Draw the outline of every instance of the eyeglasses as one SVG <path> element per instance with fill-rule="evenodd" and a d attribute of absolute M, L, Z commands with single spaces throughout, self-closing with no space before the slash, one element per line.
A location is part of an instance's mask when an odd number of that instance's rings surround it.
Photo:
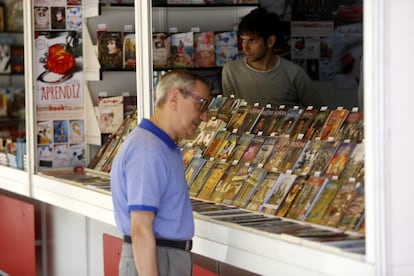
<path fill-rule="evenodd" d="M 203 98 L 198 96 L 191 92 L 184 89 L 179 89 L 181 93 L 183 93 L 185 95 L 191 96 L 193 99 L 200 103 L 199 109 L 202 113 L 203 112 L 207 111 L 210 101 L 211 100 L 205 99 Z"/>

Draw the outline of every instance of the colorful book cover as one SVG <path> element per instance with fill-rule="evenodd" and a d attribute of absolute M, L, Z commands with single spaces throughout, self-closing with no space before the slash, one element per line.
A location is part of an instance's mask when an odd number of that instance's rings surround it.
<path fill-rule="evenodd" d="M 11 67 L 11 57 L 12 53 L 11 50 L 13 41 L 13 37 L 0 37 L 0 74 L 9 74 L 12 72 Z"/>
<path fill-rule="evenodd" d="M 123 55 L 122 48 L 123 50 L 122 32 L 109 32 L 103 31 L 105 32 L 98 31 L 97 42 L 98 40 L 98 58 L 102 69 L 119 69 L 123 68 Z"/>
<path fill-rule="evenodd" d="M 301 158 L 305 150 L 309 143 L 310 142 L 306 140 L 297 139 L 293 140 L 292 140 L 287 150 L 287 152 L 284 156 L 279 166 L 279 170 L 283 172 L 294 171 L 296 166 L 296 165 Z"/>
<path fill-rule="evenodd" d="M 351 178 L 355 179 L 359 181 L 362 181 L 364 177 L 365 153 L 364 147 L 364 143 L 360 143 L 356 145 L 351 154 L 350 159 L 348 163 L 340 175 L 340 178 L 346 181 L 350 180 Z"/>
<path fill-rule="evenodd" d="M 189 194 L 194 197 L 198 195 L 199 192 L 202 188 L 209 177 L 209 176 L 216 161 L 214 160 L 207 160 L 200 170 L 193 182 L 191 184 L 189 188 Z"/>
<path fill-rule="evenodd" d="M 304 110 L 299 108 L 293 107 L 295 108 L 290 108 L 288 109 L 286 114 L 280 122 L 277 131 L 277 135 L 283 136 L 290 136 L 290 134 L 295 127 L 295 126 L 299 119 L 303 111 Z"/>
<path fill-rule="evenodd" d="M 298 176 L 289 191 L 285 198 L 281 203 L 276 213 L 277 216 L 282 217 L 286 217 L 286 216 L 290 210 L 290 209 L 296 198 L 303 188 L 306 181 L 306 177 L 304 176 Z"/>
<path fill-rule="evenodd" d="M 233 201 L 233 205 L 243 208 L 249 203 L 254 193 L 262 183 L 262 181 L 266 175 L 268 171 L 263 168 L 255 167 L 249 175 L 245 181 L 244 185 L 241 188 L 239 192 Z"/>
<path fill-rule="evenodd" d="M 320 133 L 321 134 L 315 137 L 319 139 L 324 140 L 333 139 L 342 125 L 349 112 L 349 110 L 345 109 L 335 109 L 337 110 L 332 110 L 329 115 L 325 122 L 323 127 Z"/>
<path fill-rule="evenodd" d="M 352 143 L 340 143 L 338 147 L 330 161 L 327 167 L 324 175 L 327 177 L 332 178 L 338 178 L 339 176 L 345 168 L 349 161 L 356 144 Z"/>
<path fill-rule="evenodd" d="M 338 132 L 335 139 L 341 141 L 349 142 L 358 143 L 362 142 L 364 135 L 364 133 L 363 112 L 355 112 L 351 111 L 346 118 Z"/>
<path fill-rule="evenodd" d="M 292 174 L 283 174 L 283 175 L 279 183 L 279 185 L 275 186 L 268 194 L 263 203 L 262 207 L 261 212 L 265 214 L 275 214 L 276 212 L 279 208 L 285 197 L 288 193 L 290 189 L 297 177 L 296 175 Z"/>
<path fill-rule="evenodd" d="M 334 155 L 340 143 L 336 142 L 324 142 L 317 153 L 312 167 L 309 173 L 311 176 L 316 175 L 320 175 L 320 176 L 324 175 L 325 172 L 328 165 L 330 161 Z"/>
<path fill-rule="evenodd" d="M 169 34 L 164 32 L 159 32 L 157 33 L 153 33 L 152 36 L 152 46 L 153 62 L 153 66 L 156 68 L 161 68 L 168 67 L 172 64 L 170 64 L 171 60 L 171 38 Z"/>
<path fill-rule="evenodd" d="M 210 173 L 208 178 L 201 189 L 198 195 L 197 196 L 198 198 L 208 200 L 213 192 L 215 188 L 222 179 L 225 174 L 226 171 L 230 165 L 229 163 L 221 162 L 216 162 L 213 167 Z"/>
<path fill-rule="evenodd" d="M 225 32 L 219 32 L 215 34 L 215 44 L 216 66 L 222 66 L 230 61 L 236 60 L 238 57 L 238 46 L 237 31 L 227 31 Z"/>
<path fill-rule="evenodd" d="M 82 21 L 83 23 L 82 14 L 82 9 L 80 6 L 76 6 L 74 7 L 67 7 L 66 16 L 66 28 L 69 30 L 74 30 L 81 31 L 82 29 Z"/>
<path fill-rule="evenodd" d="M 199 172 L 204 165 L 204 164 L 206 161 L 205 159 L 199 156 L 195 156 L 191 161 L 187 167 L 185 171 L 185 175 L 187 184 L 189 187 L 191 186 L 194 180 L 197 176 Z"/>
<path fill-rule="evenodd" d="M 99 126 L 101 133 L 111 133 L 116 132 L 121 125 L 124 120 L 124 113 L 123 96 L 116 96 L 112 97 L 103 98 L 99 101 L 98 108 L 99 113 L 98 115 L 99 121 L 98 119 Z"/>
<path fill-rule="evenodd" d="M 228 135 L 224 142 L 221 145 L 215 157 L 217 160 L 226 161 L 231 155 L 237 144 L 239 137 L 236 133 L 230 133 L 232 134 Z"/>
<path fill-rule="evenodd" d="M 269 171 L 265 176 L 261 184 L 256 190 L 253 195 L 249 203 L 247 204 L 246 209 L 253 211 L 259 212 L 261 210 L 262 206 L 263 205 L 268 194 L 273 190 L 275 186 L 279 185 L 280 180 L 283 176 L 283 174 L 279 172 Z"/>
<path fill-rule="evenodd" d="M 193 67 L 194 63 L 194 56 L 193 58 L 194 50 L 194 32 L 182 32 L 180 33 L 172 33 L 171 36 L 171 66 L 176 67 Z"/>
<path fill-rule="evenodd" d="M 316 137 L 320 137 L 320 134 L 325 123 L 331 111 L 326 108 L 321 108 L 316 116 L 314 120 L 307 130 L 303 138 L 309 140 L 315 139 Z"/>
<path fill-rule="evenodd" d="M 133 32 L 124 32 L 123 35 L 123 68 L 128 69 L 135 69 L 136 67 L 136 52 L 135 37 L 135 33 Z"/>
<path fill-rule="evenodd" d="M 214 40 L 214 31 L 209 31 L 207 32 L 198 32 L 194 33 L 194 67 L 215 67 L 216 65 L 215 55 Z"/>

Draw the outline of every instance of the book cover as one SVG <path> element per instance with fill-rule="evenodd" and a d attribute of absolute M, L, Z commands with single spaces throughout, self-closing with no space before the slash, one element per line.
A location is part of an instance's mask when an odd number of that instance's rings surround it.
<path fill-rule="evenodd" d="M 359 143 L 363 141 L 364 136 L 364 132 L 363 113 L 361 112 L 350 112 L 346 118 L 342 126 L 339 130 L 336 136 L 336 140 L 355 143 Z"/>
<path fill-rule="evenodd" d="M 187 144 L 182 147 L 183 163 L 185 169 L 187 169 L 188 166 L 194 157 L 201 157 L 202 153 L 202 152 L 199 148 L 195 147 L 191 144 Z"/>
<path fill-rule="evenodd" d="M 288 109 L 286 114 L 280 122 L 277 131 L 277 135 L 283 136 L 290 136 L 290 134 L 294 128 L 300 117 L 304 109 L 300 109 L 296 107 Z"/>
<path fill-rule="evenodd" d="M 309 128 L 316 116 L 318 112 L 318 109 L 308 108 L 304 110 L 295 127 L 291 132 L 290 135 L 293 139 L 303 139 L 305 135 L 306 132 Z"/>
<path fill-rule="evenodd" d="M 266 199 L 264 201 L 263 208 L 262 206 L 261 212 L 265 214 L 275 214 L 278 209 L 286 196 L 297 177 L 296 175 L 292 174 L 283 174 L 283 176 L 280 181 L 278 186 L 274 187 L 274 189 L 268 194 Z"/>
<path fill-rule="evenodd" d="M 227 160 L 231 155 L 233 151 L 236 147 L 239 137 L 236 133 L 231 133 L 231 134 L 227 136 L 223 143 L 221 145 L 215 157 L 218 160 L 223 161 L 227 161 Z"/>
<path fill-rule="evenodd" d="M 96 165 L 99 161 L 103 155 L 109 145 L 115 137 L 115 134 L 111 134 L 104 140 L 102 145 L 99 149 L 98 151 L 89 163 L 87 167 L 87 168 L 92 169 L 94 169 Z"/>
<path fill-rule="evenodd" d="M 34 26 L 35 30 L 45 30 L 50 29 L 50 10 L 48 6 L 37 6 L 33 8 L 34 16 Z"/>
<path fill-rule="evenodd" d="M 264 135 L 265 139 L 257 154 L 252 162 L 252 165 L 255 165 L 259 167 L 263 167 L 266 162 L 273 151 L 273 149 L 280 137 L 276 136 L 265 136 Z"/>
<path fill-rule="evenodd" d="M 280 180 L 282 179 L 283 175 L 281 172 L 268 171 L 268 173 L 266 174 L 258 188 L 255 190 L 250 201 L 245 208 L 249 210 L 257 212 L 261 211 L 261 209 L 263 205 L 268 194 L 273 190 L 275 186 L 279 185 Z"/>
<path fill-rule="evenodd" d="M 211 171 L 208 178 L 201 189 L 198 195 L 197 196 L 198 198 L 208 200 L 216 187 L 221 180 L 225 174 L 226 171 L 230 165 L 229 163 L 221 162 L 216 162 L 211 170 Z"/>
<path fill-rule="evenodd" d="M 310 171 L 309 170 L 309 175 L 324 175 L 325 172 L 328 165 L 330 161 L 334 155 L 340 143 L 336 142 L 327 142 L 325 141 L 317 153 L 312 167 Z"/>
<path fill-rule="evenodd" d="M 358 224 L 364 215 L 365 205 L 365 200 L 364 183 L 358 183 L 355 190 L 357 194 L 353 198 L 337 226 L 337 228 L 343 231 L 349 230 L 352 231 L 357 231 Z"/>
<path fill-rule="evenodd" d="M 213 168 L 216 161 L 212 160 L 207 160 L 204 165 L 199 172 L 194 180 L 191 184 L 189 190 L 189 194 L 194 197 L 197 196 L 197 195 L 202 188 L 209 176 L 212 168 Z"/>
<path fill-rule="evenodd" d="M 268 129 L 269 135 L 278 135 L 278 132 L 279 126 L 286 115 L 288 110 L 283 104 L 282 106 L 280 106 L 275 110 L 271 124 L 269 126 L 269 131 Z"/>
<path fill-rule="evenodd" d="M 112 97 L 103 98 L 99 101 L 98 106 L 98 110 L 99 126 L 101 133 L 112 133 L 116 131 L 121 125 L 124 120 L 124 103 L 123 105 L 124 96 L 116 96 Z"/>
<path fill-rule="evenodd" d="M 237 133 L 240 134 L 244 132 L 246 132 L 250 133 L 253 127 L 259 118 L 260 115 L 264 108 L 257 105 L 254 105 L 250 107 L 249 112 L 246 116 L 242 125 L 238 128 Z"/>
<path fill-rule="evenodd" d="M 320 223 L 331 203 L 342 185 L 343 182 L 337 179 L 335 180 L 331 179 L 326 185 L 325 189 L 321 193 L 317 200 L 309 212 L 304 221 L 312 223 L 319 224 Z"/>
<path fill-rule="evenodd" d="M 153 66 L 156 68 L 162 68 L 169 67 L 171 62 L 171 38 L 169 34 L 164 32 L 159 32 L 157 33 L 153 33 L 152 36 L 152 46 L 153 62 Z"/>
<path fill-rule="evenodd" d="M 0 36 L 0 74 L 10 74 L 12 70 L 11 69 L 11 51 L 13 39 L 12 37 L 4 37 Z"/>
<path fill-rule="evenodd" d="M 206 159 L 213 158 L 215 157 L 218 152 L 218 151 L 230 133 L 229 131 L 224 130 L 220 130 L 216 132 L 209 145 L 204 152 L 203 155 Z"/>
<path fill-rule="evenodd" d="M 331 111 L 326 108 L 321 108 L 315 117 L 314 121 L 312 123 L 307 130 L 304 136 L 304 139 L 311 140 L 317 138 L 315 137 L 320 137 L 320 134 L 325 122 L 329 115 Z"/>
<path fill-rule="evenodd" d="M 252 128 L 251 133 L 258 135 L 269 136 L 270 134 L 270 126 L 272 123 L 272 118 L 274 114 L 276 108 L 270 106 L 264 108 L 259 117 Z"/>
<path fill-rule="evenodd" d="M 208 31 L 206 32 L 198 32 L 194 33 L 194 67 L 215 67 L 216 65 L 215 55 L 214 40 L 214 31 Z"/>
<path fill-rule="evenodd" d="M 361 183 L 353 181 L 344 182 L 330 205 L 321 221 L 321 224 L 332 227 L 336 227 L 341 220 L 353 199 L 357 196 L 358 192 L 357 190 Z"/>
<path fill-rule="evenodd" d="M 245 183 L 246 180 L 254 168 L 243 164 L 239 164 L 235 174 L 229 181 L 224 182 L 222 186 L 221 187 L 222 195 L 221 199 L 223 204 L 233 204 L 234 200 Z"/>
<path fill-rule="evenodd" d="M 283 172 L 294 171 L 297 163 L 298 163 L 305 151 L 307 146 L 309 145 L 309 141 L 305 140 L 297 139 L 293 140 L 292 140 L 288 148 L 286 153 L 283 157 L 283 158 L 279 167 L 279 170 Z"/>
<path fill-rule="evenodd" d="M 245 181 L 244 185 L 241 188 L 239 192 L 233 201 L 233 205 L 243 208 L 248 204 L 252 196 L 261 184 L 264 178 L 268 171 L 263 168 L 255 167 L 254 167 L 252 171 L 249 175 Z"/>
<path fill-rule="evenodd" d="M 48 120 L 50 121 L 38 121 L 37 124 L 37 144 L 49 144 L 53 142 L 53 121 L 52 121 Z"/>
<path fill-rule="evenodd" d="M 348 163 L 340 175 L 340 178 L 346 181 L 350 180 L 351 178 L 360 181 L 362 181 L 364 177 L 365 154 L 364 147 L 364 143 L 362 142 L 363 143 L 358 143 L 353 150 L 351 154 L 350 159 Z"/>
<path fill-rule="evenodd" d="M 228 98 L 229 97 L 221 96 L 223 95 L 219 95 L 215 97 L 214 97 L 211 102 L 208 109 L 208 116 L 209 118 L 216 117 L 224 105 Z"/>
<path fill-rule="evenodd" d="M 253 134 L 246 133 L 242 134 L 238 140 L 236 145 L 232 153 L 228 158 L 229 161 L 231 162 L 238 163 L 241 159 L 244 153 L 249 146 L 250 144 L 253 140 L 255 136 L 254 134 Z"/>
<path fill-rule="evenodd" d="M 227 131 L 234 132 L 240 134 L 245 133 L 242 131 L 237 131 L 240 129 L 242 130 L 245 126 L 245 122 L 248 115 L 250 111 L 251 106 L 246 104 L 247 105 L 241 105 L 234 111 L 231 119 L 228 123 L 226 127 Z"/>
<path fill-rule="evenodd" d="M 283 158 L 287 153 L 287 150 L 291 142 L 289 137 L 283 136 L 278 139 L 278 140 L 274 147 L 272 152 L 264 166 L 267 170 L 280 170 L 280 165 Z"/>
<path fill-rule="evenodd" d="M 329 162 L 324 175 L 329 178 L 338 178 L 348 163 L 350 159 L 352 153 L 355 147 L 355 143 L 340 143 L 337 149 Z"/>
<path fill-rule="evenodd" d="M 85 135 L 84 120 L 78 119 L 76 120 L 70 120 L 69 123 L 70 127 L 69 128 L 69 142 L 72 143 L 80 143 L 84 142 Z"/>
<path fill-rule="evenodd" d="M 323 140 L 333 139 L 336 135 L 336 134 L 342 125 L 349 112 L 349 110 L 345 109 L 337 109 L 331 111 L 322 128 L 320 135 L 316 136 L 318 139 Z"/>
<path fill-rule="evenodd" d="M 216 66 L 222 66 L 230 61 L 236 60 L 238 57 L 238 46 L 237 31 L 226 31 L 224 32 L 219 32 L 215 33 L 214 42 L 215 40 L 215 46 Z"/>
<path fill-rule="evenodd" d="M 11 60 L 10 58 L 11 72 L 13 74 L 23 74 L 24 72 L 24 46 L 22 45 L 12 45 L 11 48 Z"/>
<path fill-rule="evenodd" d="M 66 120 L 56 120 L 58 121 L 53 121 L 53 142 L 56 143 L 68 143 L 68 129 L 69 131 L 68 121 Z"/>
<path fill-rule="evenodd" d="M 286 217 L 292 205 L 295 201 L 297 197 L 300 193 L 304 186 L 306 181 L 306 177 L 304 176 L 298 176 L 288 192 L 285 198 L 280 204 L 280 206 L 276 212 L 276 215 L 280 217 Z"/>
<path fill-rule="evenodd" d="M 190 187 L 197 176 L 201 169 L 204 165 L 206 161 L 205 159 L 200 156 L 195 156 L 191 161 L 187 167 L 185 171 L 185 176 L 187 184 Z"/>
<path fill-rule="evenodd" d="M 173 33 L 170 35 L 171 39 L 171 66 L 176 67 L 193 67 L 194 63 L 193 61 L 194 47 L 194 32 L 181 32 L 179 33 Z"/>
<path fill-rule="evenodd" d="M 70 7 L 67 7 L 66 10 L 66 29 L 70 30 L 74 30 L 81 31 L 82 27 L 83 18 L 82 15 L 82 7 L 78 6 L 74 6 Z"/>
<path fill-rule="evenodd" d="M 102 69 L 123 69 L 123 55 L 122 48 L 123 50 L 122 32 L 118 31 L 116 32 L 98 31 L 97 37 L 98 49 L 98 59 L 100 63 Z"/>
<path fill-rule="evenodd" d="M 66 8 L 64 7 L 51 7 L 51 29 L 65 30 L 66 28 Z"/>
<path fill-rule="evenodd" d="M 306 180 L 305 184 L 294 203 L 292 205 L 287 215 L 288 218 L 290 218 L 302 221 L 306 216 L 308 212 L 312 207 L 314 202 L 316 201 L 328 182 L 328 179 L 324 177 L 310 176 L 308 180 Z"/>
<path fill-rule="evenodd" d="M 223 196 L 226 191 L 228 184 L 237 172 L 240 165 L 234 164 L 230 164 L 219 183 L 218 183 L 208 199 L 217 203 L 222 203 Z"/>
<path fill-rule="evenodd" d="M 136 50 L 135 33 L 133 32 L 124 32 L 123 35 L 123 51 L 122 49 L 123 55 L 123 68 L 128 69 L 135 69 L 136 67 Z"/>
<path fill-rule="evenodd" d="M 298 160 L 295 167 L 294 172 L 295 174 L 300 175 L 309 175 L 309 174 L 317 156 L 317 153 L 324 143 L 324 141 L 316 140 L 311 140 L 309 144 L 305 149 L 303 154 Z"/>
<path fill-rule="evenodd" d="M 247 164 L 249 164 L 253 163 L 254 160 L 262 146 L 266 138 L 265 136 L 255 136 L 254 138 L 245 151 L 242 156 L 240 160 L 240 162 Z"/>

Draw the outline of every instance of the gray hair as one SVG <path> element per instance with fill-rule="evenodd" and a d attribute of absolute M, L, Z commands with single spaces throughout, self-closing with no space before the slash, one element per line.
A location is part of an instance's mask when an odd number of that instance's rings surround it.
<path fill-rule="evenodd" d="M 181 89 L 190 90 L 194 87 L 196 82 L 199 81 L 207 85 L 210 89 L 210 85 L 209 81 L 202 76 L 194 72 L 188 70 L 180 69 L 176 69 L 167 73 L 161 77 L 157 85 L 156 89 L 155 106 L 158 107 L 162 106 L 165 102 L 167 97 L 168 91 L 174 88 Z"/>

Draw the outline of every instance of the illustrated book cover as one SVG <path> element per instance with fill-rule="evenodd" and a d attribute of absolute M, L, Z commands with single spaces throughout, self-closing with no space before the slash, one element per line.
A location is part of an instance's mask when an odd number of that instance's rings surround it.
<path fill-rule="evenodd" d="M 324 140 L 333 139 L 342 125 L 349 112 L 349 110 L 345 109 L 337 109 L 331 111 L 322 128 L 322 129 L 319 136 L 315 136 L 321 140 Z"/>
<path fill-rule="evenodd" d="M 215 67 L 216 65 L 215 55 L 214 32 L 212 31 L 205 32 L 198 32 L 194 33 L 194 67 Z"/>
<path fill-rule="evenodd" d="M 169 36 L 171 36 L 171 66 L 176 67 L 193 67 L 194 63 L 194 33 L 192 32 L 180 32 L 178 33 L 173 33 Z"/>
<path fill-rule="evenodd" d="M 289 174 L 283 174 L 278 186 L 274 187 L 274 188 L 267 196 L 267 197 L 264 202 L 261 212 L 265 214 L 275 214 L 278 209 L 279 209 L 280 205 L 283 201 L 297 177 L 296 175 L 287 173 Z"/>
<path fill-rule="evenodd" d="M 223 177 L 230 164 L 225 162 L 215 162 L 213 166 L 210 173 L 208 178 L 201 189 L 197 196 L 198 198 L 208 200 L 216 187 Z"/>
<path fill-rule="evenodd" d="M 170 34 L 163 32 L 152 33 L 152 46 L 153 62 L 153 66 L 156 68 L 162 68 L 169 67 L 171 64 L 171 39 Z"/>
<path fill-rule="evenodd" d="M 245 208 L 252 211 L 259 212 L 260 212 L 263 205 L 268 194 L 272 191 L 273 191 L 274 187 L 278 186 L 283 176 L 282 172 L 269 171 L 265 176 L 262 181 L 261 185 L 255 190 L 250 201 Z"/>
<path fill-rule="evenodd" d="M 237 31 L 227 31 L 223 32 L 219 32 L 215 33 L 215 46 L 216 66 L 222 66 L 230 61 L 236 60 L 238 57 L 239 51 L 237 35 Z"/>
<path fill-rule="evenodd" d="M 233 205 L 237 206 L 241 208 L 244 208 L 249 202 L 254 193 L 262 183 L 262 181 L 266 175 L 268 171 L 263 168 L 255 167 L 254 167 L 252 171 L 249 175 L 245 181 L 244 185 L 241 188 L 239 192 L 233 201 Z"/>
<path fill-rule="evenodd" d="M 100 63 L 102 69 L 123 69 L 123 47 L 122 32 L 116 32 L 98 31 L 97 35 L 98 51 L 98 59 Z"/>

